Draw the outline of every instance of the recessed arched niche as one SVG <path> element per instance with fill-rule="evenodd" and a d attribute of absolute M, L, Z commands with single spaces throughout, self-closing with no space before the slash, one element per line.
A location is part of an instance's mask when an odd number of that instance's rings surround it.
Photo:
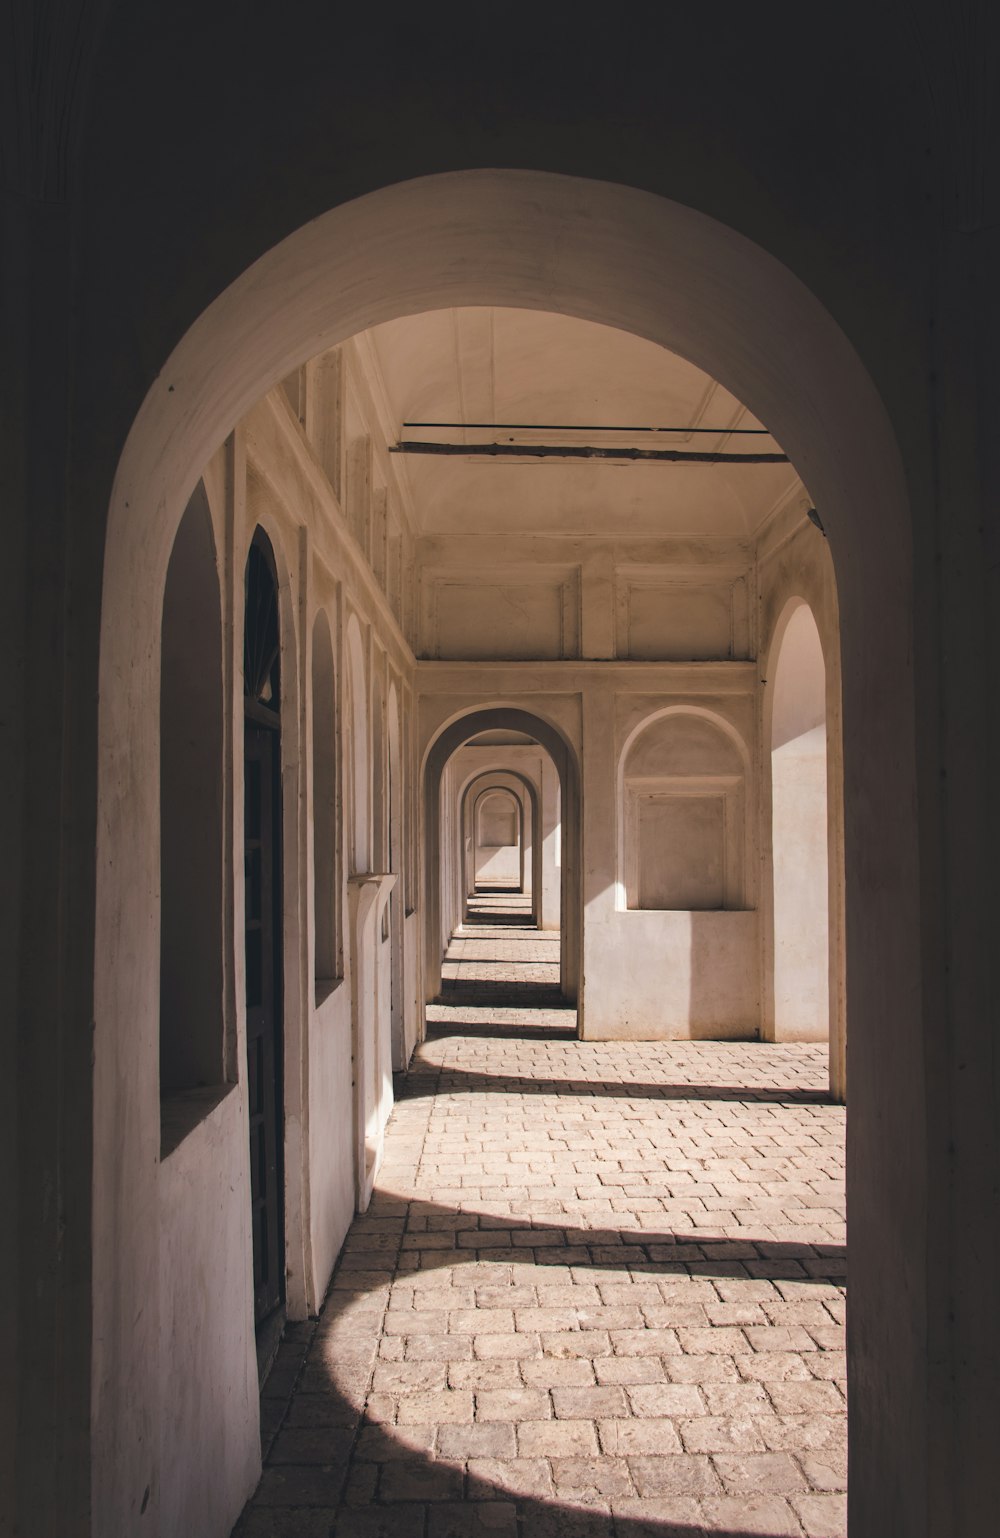
<path fill-rule="evenodd" d="M 625 905 L 630 909 L 700 911 L 740 909 L 745 906 L 745 859 L 746 791 L 745 759 L 741 744 L 721 721 L 706 714 L 682 710 L 663 713 L 641 729 L 625 753 L 622 798 Z"/>
<path fill-rule="evenodd" d="M 204 483 L 199 482 L 179 525 L 167 571 L 163 605 L 160 689 L 160 948 L 159 1066 L 161 1101 L 221 1084 L 224 1079 L 223 936 L 223 695 L 221 602 L 214 535 Z M 162 1117 L 163 1152 L 167 1152 L 191 1121 Z"/>
<path fill-rule="evenodd" d="M 337 841 L 337 759 L 334 659 L 329 620 L 321 610 L 314 621 L 312 654 L 313 856 L 314 900 L 314 968 L 317 991 L 328 987 L 340 974 L 339 943 Z"/>

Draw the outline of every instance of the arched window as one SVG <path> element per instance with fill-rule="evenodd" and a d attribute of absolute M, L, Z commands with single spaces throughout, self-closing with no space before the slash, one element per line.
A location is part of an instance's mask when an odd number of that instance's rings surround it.
<path fill-rule="evenodd" d="M 334 660 L 329 623 L 325 614 L 320 611 L 313 626 L 312 670 L 313 857 L 314 905 L 314 974 L 318 991 L 327 988 L 339 974 L 339 945 L 337 905 L 337 794 L 336 771 L 337 759 Z"/>
<path fill-rule="evenodd" d="M 168 566 L 163 603 L 160 693 L 160 1098 L 219 1084 L 224 1080 L 223 946 L 223 707 L 221 601 L 211 517 L 203 484 L 199 483 L 181 520 Z M 172 1145 L 191 1123 L 165 1118 L 161 1124 L 165 1148 Z"/>

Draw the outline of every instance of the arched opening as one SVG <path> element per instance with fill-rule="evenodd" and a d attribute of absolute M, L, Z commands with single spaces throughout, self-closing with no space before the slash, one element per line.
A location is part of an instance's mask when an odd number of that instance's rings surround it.
<path fill-rule="evenodd" d="M 373 670 L 371 690 L 371 745 L 372 843 L 372 866 L 379 871 L 389 870 L 388 857 L 387 785 L 388 769 L 386 747 L 385 704 L 381 673 L 377 664 Z"/>
<path fill-rule="evenodd" d="M 208 454 L 267 385 L 313 353 L 393 315 L 448 304 L 522 304 L 598 320 L 648 338 L 708 366 L 767 422 L 808 480 L 835 548 L 849 550 L 843 589 L 847 780 L 860 794 L 848 798 L 849 890 L 857 944 L 852 956 L 852 1006 L 864 1045 L 851 1066 L 859 1086 L 852 1119 L 853 1164 L 875 1191 L 860 1205 L 857 1232 L 867 1244 L 856 1285 L 861 1396 L 874 1435 L 862 1456 L 878 1467 L 877 1407 L 892 1392 L 920 1397 L 909 1325 L 896 1326 L 874 1257 L 890 1258 L 922 1224 L 906 1183 L 890 1157 L 876 1070 L 882 1055 L 904 1050 L 918 969 L 913 829 L 899 810 L 912 788 L 911 699 L 908 668 L 909 578 L 905 511 L 892 437 L 870 379 L 822 307 L 771 259 L 710 220 L 637 192 L 558 178 L 486 173 L 390 189 L 315 222 L 304 239 L 272 254 L 185 337 L 172 364 L 184 388 L 153 391 L 122 460 L 108 538 L 102 696 L 102 798 L 121 794 L 113 771 L 128 743 L 147 740 L 146 676 L 131 660 L 157 656 L 135 589 L 135 571 L 162 568 L 179 511 Z M 97 957 L 98 1039 L 96 1086 L 98 1122 L 141 1124 L 142 1114 L 126 1117 L 134 1085 L 110 1074 L 137 1002 L 122 984 L 122 955 L 148 956 L 152 921 L 142 903 L 120 921 L 119 880 L 145 891 L 149 854 L 140 837 L 143 800 L 137 789 L 102 819 Z M 581 914 L 577 743 L 590 760 L 613 759 L 614 723 L 606 702 L 598 698 L 565 737 L 548 725 L 563 773 L 563 904 L 564 986 L 575 988 L 580 972 Z M 352 740 L 353 871 L 370 867 L 365 772 L 364 655 L 359 634 L 349 642 Z M 108 1202 L 111 1141 L 105 1138 L 94 1151 L 98 1254 L 113 1255 L 118 1233 L 141 1225 L 142 1185 L 138 1176 L 120 1203 Z M 110 1261 L 95 1264 L 95 1329 L 111 1346 L 108 1380 L 134 1381 L 132 1362 L 149 1356 L 139 1309 L 123 1308 L 120 1316 L 136 1321 L 131 1334 L 108 1329 L 102 1280 Z M 425 849 L 434 849 L 441 809 L 435 795 L 453 724 L 426 726 Z M 433 983 L 440 958 L 439 892 L 427 881 L 425 982 Z M 112 1531 L 121 1526 L 114 1503 L 126 1480 L 115 1476 L 98 1485 L 96 1505 Z M 542 741 L 543 717 L 527 710 L 510 680 L 497 696 Z M 569 636 L 567 613 L 538 593 L 534 615 Z M 869 689 L 873 645 L 881 659 L 880 690 Z M 586 813 L 614 829 L 607 804 Z M 254 321 L 252 350 L 244 338 L 248 313 Z M 905 1122 L 913 1098 L 891 1110 Z M 637 646 L 647 622 L 638 603 Z M 480 708 L 468 700 L 458 708 L 464 718 Z"/>
<path fill-rule="evenodd" d="M 350 776 L 349 788 L 350 872 L 356 875 L 370 870 L 370 816 L 372 771 L 369 758 L 369 720 L 365 658 L 360 626 L 356 617 L 352 615 L 348 621 L 346 639 L 347 669 L 346 677 L 347 707 L 346 715 L 349 726 L 348 746 L 346 755 Z"/>
<path fill-rule="evenodd" d="M 284 989 L 281 740 L 281 636 L 278 587 L 273 549 L 265 532 L 256 529 L 246 560 L 243 673 L 244 746 L 244 934 L 247 1088 L 250 1153 L 250 1201 L 253 1262 L 253 1312 L 259 1367 L 262 1377 L 271 1363 L 283 1325 L 285 1295 L 284 1106 Z"/>
<path fill-rule="evenodd" d="M 161 1104 L 161 1156 L 165 1156 L 196 1120 L 206 1112 L 226 1075 L 223 978 L 223 715 L 221 601 L 212 520 L 204 485 L 199 483 L 182 517 L 167 567 L 161 635 L 160 722 L 160 840 L 159 1073 Z"/>
<path fill-rule="evenodd" d="M 325 614 L 320 611 L 313 624 L 312 667 L 313 855 L 314 975 L 317 997 L 327 993 L 339 975 L 339 918 L 337 904 L 339 877 L 337 841 L 337 749 L 334 662 L 329 623 Z"/>
<path fill-rule="evenodd" d="M 494 888 L 520 893 L 524 891 L 524 816 L 520 799 L 509 790 L 491 787 L 481 792 L 474 803 L 473 822 L 473 890 Z"/>
<path fill-rule="evenodd" d="M 391 957 L 391 1059 L 393 1072 L 399 1072 L 406 1068 L 409 1056 L 406 1039 L 405 982 L 403 945 L 404 905 L 403 875 L 405 843 L 403 762 L 401 748 L 400 709 L 396 686 L 393 682 L 389 688 L 387 707 L 388 869 L 395 877 L 389 900 L 389 913 Z"/>
<path fill-rule="evenodd" d="M 770 667 L 770 744 L 773 947 L 773 1031 L 775 1040 L 825 1040 L 830 1036 L 829 835 L 827 780 L 826 675 L 821 638 L 811 609 L 803 602 L 789 606 L 775 640 Z"/>
<path fill-rule="evenodd" d="M 461 824 L 465 908 L 463 923 L 468 924 L 494 907 L 512 907 L 537 926 L 537 914 L 534 899 L 535 883 L 533 870 L 536 815 L 533 787 L 513 776 L 506 785 L 500 776 L 487 774 L 468 786 L 464 794 Z"/>
<path fill-rule="evenodd" d="M 558 779 L 554 765 L 537 743 L 519 746 L 519 767 L 500 767 L 509 762 L 510 748 L 490 747 L 487 734 L 475 739 L 473 745 L 487 761 L 495 755 L 497 766 L 486 768 L 473 762 L 458 792 L 462 808 L 459 825 L 464 924 L 475 923 L 478 915 L 500 908 L 506 888 L 477 896 L 477 870 L 480 854 L 490 860 L 491 845 L 477 851 L 477 810 L 488 795 L 500 793 L 512 799 L 515 825 L 511 831 L 509 819 L 501 830 L 507 836 L 512 830 L 516 834 L 517 872 L 520 901 L 516 906 L 536 927 L 558 931 L 560 924 L 557 892 L 553 892 L 553 881 L 542 831 L 546 812 L 559 832 L 558 806 L 554 804 Z M 472 756 L 466 749 L 459 762 Z"/>
<path fill-rule="evenodd" d="M 557 979 L 546 978 L 546 988 L 555 980 L 556 992 L 568 1003 L 578 1003 L 581 911 L 579 849 L 580 835 L 577 758 L 571 746 L 553 724 L 519 707 L 497 705 L 469 711 L 440 730 L 426 753 L 424 769 L 425 888 L 425 998 L 431 1003 L 442 994 L 442 960 L 460 918 L 466 911 L 467 886 L 466 839 L 475 837 L 475 805 L 468 804 L 469 771 L 464 782 L 449 784 L 448 766 L 459 763 L 462 748 L 473 742 L 485 742 L 503 758 L 504 749 L 495 739 L 539 745 L 553 765 L 559 789 L 561 863 L 559 869 L 559 958 Z M 501 925 L 518 922 L 522 916 L 494 914 Z M 532 844 L 540 850 L 542 840 L 536 833 Z M 536 914 L 527 915 L 532 926 Z"/>

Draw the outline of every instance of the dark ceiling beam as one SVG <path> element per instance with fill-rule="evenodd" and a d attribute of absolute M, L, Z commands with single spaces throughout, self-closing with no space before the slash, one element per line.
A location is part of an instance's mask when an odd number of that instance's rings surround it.
<path fill-rule="evenodd" d="M 439 443 L 404 440 L 388 447 L 391 453 L 465 457 L 541 459 L 651 461 L 667 463 L 740 464 L 767 464 L 788 463 L 788 456 L 782 453 L 739 453 L 583 445 L 474 444 Z"/>

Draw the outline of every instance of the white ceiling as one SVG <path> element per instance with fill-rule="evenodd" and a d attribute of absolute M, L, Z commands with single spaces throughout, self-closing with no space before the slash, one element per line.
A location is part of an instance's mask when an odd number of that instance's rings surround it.
<path fill-rule="evenodd" d="M 733 396 L 694 365 L 650 342 L 614 329 L 552 313 L 513 309 L 467 308 L 424 313 L 379 325 L 359 340 L 399 439 L 457 443 L 513 442 L 694 449 L 735 452 L 781 452 L 772 438 L 731 436 L 731 428 L 761 426 Z M 747 537 L 797 483 L 790 465 L 697 465 L 672 463 L 454 458 L 401 455 L 420 532 L 478 534 L 505 532 L 626 536 L 669 535 Z M 529 430 L 404 427 L 407 422 L 529 424 Z M 637 433 L 605 430 L 626 427 L 683 428 L 679 432 Z M 719 429 L 711 434 L 690 434 L 692 427 Z M 590 431 L 553 432 L 560 425 Z"/>

